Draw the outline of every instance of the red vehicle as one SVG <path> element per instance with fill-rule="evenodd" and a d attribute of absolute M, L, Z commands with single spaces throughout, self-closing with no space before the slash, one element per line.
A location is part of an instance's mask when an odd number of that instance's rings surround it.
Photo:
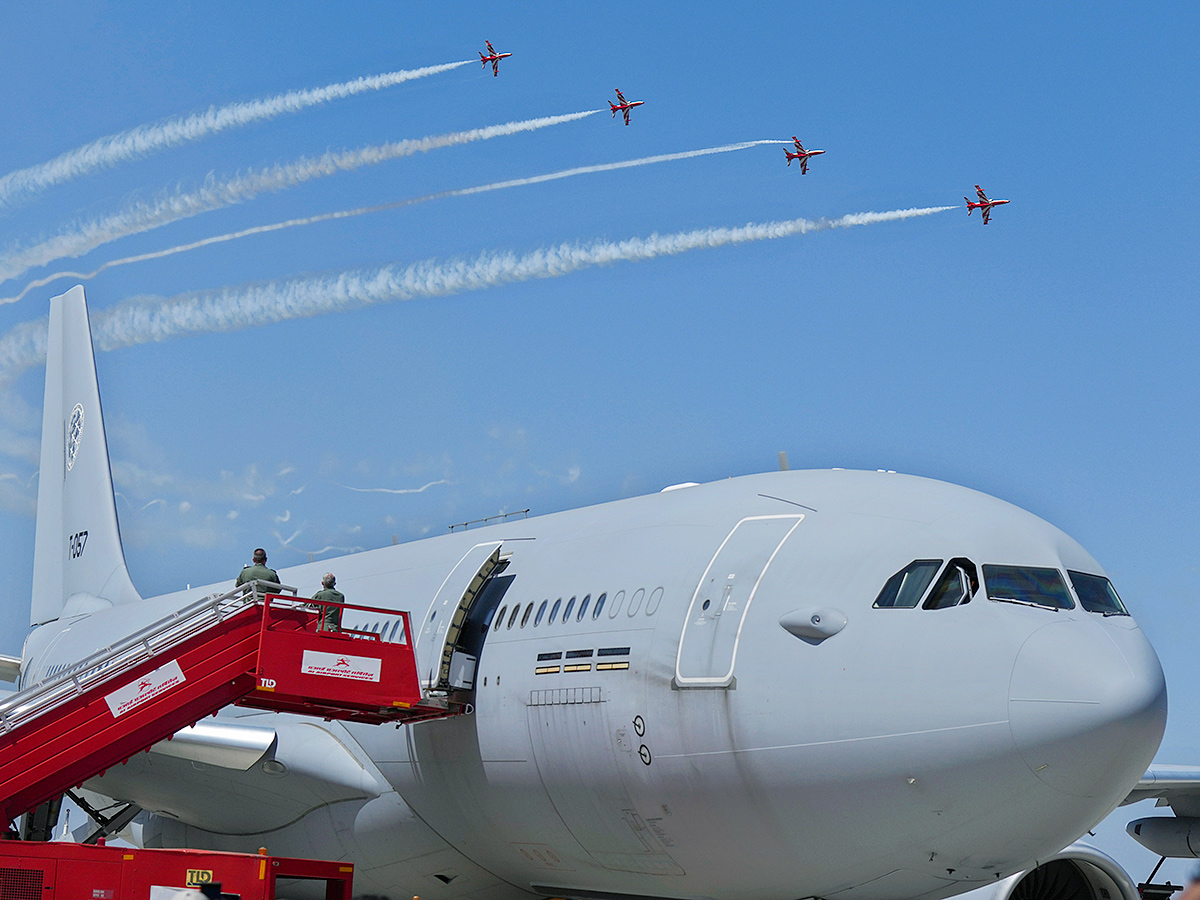
<path fill-rule="evenodd" d="M 635 107 L 643 105 L 644 101 L 627 101 L 620 90 L 616 88 L 616 94 L 618 103 L 614 104 L 610 101 L 609 102 L 614 119 L 618 111 L 623 113 L 625 125 L 628 125 L 630 120 L 630 110 Z"/>
<path fill-rule="evenodd" d="M 498 65 L 500 60 L 511 56 L 511 53 L 497 53 L 489 41 L 485 41 L 488 52 L 486 56 L 483 52 L 480 52 L 482 66 L 486 69 L 488 62 L 491 62 L 494 76 L 498 76 Z"/>
<path fill-rule="evenodd" d="M 820 149 L 816 150 L 806 150 L 797 136 L 793 136 L 793 140 L 796 150 L 794 153 L 784 147 L 787 163 L 789 167 L 793 159 L 799 160 L 800 164 L 800 170 L 802 174 L 807 174 L 808 161 L 810 157 L 823 154 L 825 151 Z"/>
<path fill-rule="evenodd" d="M 1010 201 L 1006 199 L 1000 200 L 990 200 L 982 189 L 977 183 L 976 188 L 979 202 L 972 202 L 966 197 L 963 198 L 967 202 L 968 214 L 970 216 L 975 208 L 979 208 L 982 212 L 983 224 L 988 224 L 992 207 L 1009 203 Z"/>
<path fill-rule="evenodd" d="M 349 900 L 353 895 L 353 865 L 347 862 L 312 860 L 267 855 L 264 848 L 258 855 L 183 849 L 139 849 L 106 845 L 102 837 L 96 845 L 56 842 L 0 840 L 0 870 L 5 897 L 36 897 L 40 900 L 70 900 L 84 898 L 116 900 L 150 900 L 157 897 L 170 897 L 188 888 L 207 895 L 238 896 L 243 900 L 276 900 L 277 889 L 295 891 L 294 879 L 314 884 L 307 890 L 329 900 Z"/>

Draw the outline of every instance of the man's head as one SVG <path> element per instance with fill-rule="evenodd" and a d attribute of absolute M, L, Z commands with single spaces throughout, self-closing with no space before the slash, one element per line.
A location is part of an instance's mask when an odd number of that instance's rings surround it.
<path fill-rule="evenodd" d="M 336 579 L 333 573 L 327 572 L 322 577 L 321 582 L 324 588 L 332 589 L 336 583 Z"/>
<path fill-rule="evenodd" d="M 264 549 L 258 548 L 254 550 L 252 558 L 254 563 L 261 565 L 266 563 L 267 559 L 267 555 Z"/>

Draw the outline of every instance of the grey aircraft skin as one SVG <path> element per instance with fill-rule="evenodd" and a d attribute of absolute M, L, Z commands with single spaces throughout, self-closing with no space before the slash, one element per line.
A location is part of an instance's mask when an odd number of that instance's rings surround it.
<path fill-rule="evenodd" d="M 750 900 L 941 898 L 992 885 L 1054 857 L 1126 799 L 1156 752 L 1166 720 L 1166 690 L 1158 657 L 1122 606 L 1084 608 L 1080 574 L 1104 585 L 1102 568 L 1078 543 L 1040 518 L 990 496 L 934 480 L 890 473 L 831 470 L 752 475 L 419 541 L 279 571 L 284 583 L 316 589 L 322 571 L 333 570 L 349 602 L 411 610 L 419 669 L 435 683 L 449 619 L 482 562 L 497 553 L 503 561 L 470 605 L 453 679 L 472 699 L 470 715 L 398 728 L 348 725 L 233 708 L 89 783 L 90 790 L 143 807 L 142 839 L 149 845 L 213 847 L 353 860 L 357 893 L 429 900 L 656 897 Z M 108 643 L 204 596 L 230 589 L 231 580 L 143 601 L 131 588 L 121 553 L 82 288 L 52 300 L 32 625 L 23 655 L 22 685 L 38 683 Z M 1058 604 L 1004 596 L 1004 578 L 1034 570 L 1062 587 Z M 396 639 L 395 620 L 348 612 L 346 624 Z M 93 536 L 77 558 L 70 538 L 84 531 Z M 1130 885 L 1105 869 L 1125 898 Z"/>

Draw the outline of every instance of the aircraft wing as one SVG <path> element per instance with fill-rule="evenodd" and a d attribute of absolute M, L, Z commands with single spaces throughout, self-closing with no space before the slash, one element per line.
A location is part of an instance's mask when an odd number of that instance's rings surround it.
<path fill-rule="evenodd" d="M 977 186 L 977 194 L 980 200 L 986 203 L 988 199 L 985 193 L 982 189 Z"/>
<path fill-rule="evenodd" d="M 1149 768 L 1121 805 L 1126 805 L 1148 799 L 1157 799 L 1158 806 L 1171 806 L 1177 815 L 1190 816 L 1200 815 L 1200 768 L 1195 767 L 1162 765 Z"/>

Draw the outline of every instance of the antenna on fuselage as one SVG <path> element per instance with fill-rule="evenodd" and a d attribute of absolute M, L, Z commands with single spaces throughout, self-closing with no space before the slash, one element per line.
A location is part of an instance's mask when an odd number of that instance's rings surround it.
<path fill-rule="evenodd" d="M 788 471 L 790 468 L 786 451 L 778 451 L 779 471 Z"/>

